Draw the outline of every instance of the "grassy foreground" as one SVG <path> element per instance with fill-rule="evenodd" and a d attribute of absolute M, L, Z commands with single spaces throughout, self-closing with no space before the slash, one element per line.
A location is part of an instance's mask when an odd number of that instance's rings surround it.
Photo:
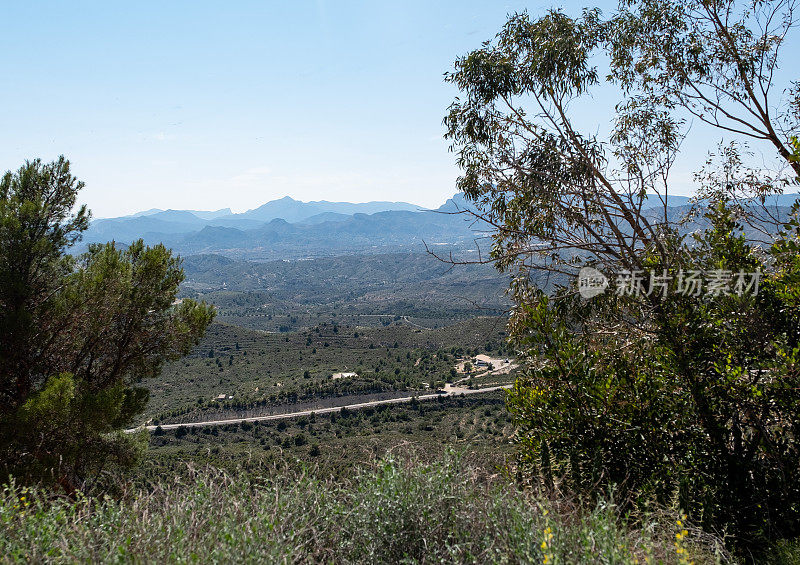
<path fill-rule="evenodd" d="M 639 517 L 634 527 L 619 520 L 619 511 L 611 502 L 583 510 L 564 501 L 551 501 L 521 492 L 506 480 L 464 465 L 456 458 L 448 456 L 430 465 L 403 459 L 383 459 L 346 481 L 329 482 L 313 478 L 310 473 L 286 473 L 273 469 L 264 480 L 253 481 L 212 470 L 190 471 L 183 477 L 122 495 L 121 499 L 80 497 L 77 501 L 49 497 L 42 491 L 6 486 L 0 496 L 0 559 L 6 562 L 240 562 L 473 563 L 728 563 L 719 540 L 681 524 L 667 514 Z"/>

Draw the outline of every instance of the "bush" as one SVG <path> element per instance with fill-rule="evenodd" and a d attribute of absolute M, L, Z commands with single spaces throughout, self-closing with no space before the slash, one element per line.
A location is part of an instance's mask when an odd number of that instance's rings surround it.
<path fill-rule="evenodd" d="M 584 508 L 518 491 L 512 483 L 496 478 L 489 480 L 479 470 L 463 466 L 454 457 L 427 465 L 389 458 L 358 474 L 351 484 L 320 482 L 306 473 L 299 476 L 280 469 L 253 483 L 240 476 L 235 478 L 216 471 L 189 472 L 185 477 L 132 493 L 122 501 L 78 496 L 76 500 L 51 497 L 47 492 L 9 485 L 0 492 L 0 552 L 10 562 L 140 561 L 151 562 L 244 562 L 457 563 L 472 562 L 607 563 L 680 562 L 712 563 L 725 560 L 719 540 L 676 522 L 675 515 L 639 515 L 637 528 L 623 523 L 613 502 Z M 679 548 L 673 545 L 679 533 Z"/>
<path fill-rule="evenodd" d="M 740 547 L 757 552 L 772 540 L 800 536 L 800 327 L 800 259 L 796 253 L 777 243 L 768 260 L 746 244 L 723 204 L 708 216 L 713 226 L 683 256 L 682 268 L 708 272 L 715 269 L 766 273 L 758 294 L 683 295 L 673 292 L 657 303 L 610 295 L 587 303 L 565 293 L 528 305 L 516 320 L 522 346 L 542 355 L 540 366 L 519 379 L 509 397 L 509 406 L 518 427 L 522 462 L 550 487 L 561 482 L 591 498 L 600 486 L 616 486 L 625 498 L 666 503 L 674 499 L 702 525 L 732 534 Z M 783 239 L 796 241 L 796 233 Z"/>

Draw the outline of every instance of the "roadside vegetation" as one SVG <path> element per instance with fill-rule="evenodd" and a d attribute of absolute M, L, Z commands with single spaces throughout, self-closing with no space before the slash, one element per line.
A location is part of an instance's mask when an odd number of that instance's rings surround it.
<path fill-rule="evenodd" d="M 150 434 L 149 449 L 137 470 L 128 476 L 139 483 L 177 474 L 189 463 L 197 468 L 212 467 L 232 472 L 258 473 L 263 467 L 284 464 L 295 468 L 314 467 L 321 476 L 348 478 L 354 468 L 399 450 L 413 451 L 419 461 L 433 461 L 450 449 L 464 451 L 464 461 L 492 472 L 505 467 L 513 458 L 513 445 L 510 439 L 514 431 L 510 415 L 506 409 L 504 394 L 500 391 L 464 397 L 441 397 L 437 400 L 375 407 L 277 420 L 163 430 L 158 428 Z"/>

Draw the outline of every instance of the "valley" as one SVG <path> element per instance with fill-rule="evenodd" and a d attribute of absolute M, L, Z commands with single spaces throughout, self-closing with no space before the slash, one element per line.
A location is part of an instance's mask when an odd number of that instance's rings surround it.
<path fill-rule="evenodd" d="M 509 278 L 486 264 L 448 265 L 426 253 L 403 253 L 254 262 L 217 255 L 188 255 L 182 260 L 186 276 L 179 296 L 207 301 L 217 308 L 216 321 L 189 355 L 166 365 L 159 379 L 141 381 L 151 397 L 139 423 L 151 430 L 146 460 L 138 472 L 144 477 L 164 466 L 212 464 L 229 468 L 284 458 L 312 463 L 337 474 L 356 462 L 356 454 L 375 456 L 401 445 L 433 454 L 455 439 L 471 450 L 493 452 L 504 458 L 508 450 L 493 448 L 506 443 L 511 424 L 503 410 L 503 389 L 512 383 L 517 365 L 505 360 L 515 355 L 506 342 L 506 313 L 510 305 L 505 296 Z M 495 359 L 497 368 L 484 360 Z"/>

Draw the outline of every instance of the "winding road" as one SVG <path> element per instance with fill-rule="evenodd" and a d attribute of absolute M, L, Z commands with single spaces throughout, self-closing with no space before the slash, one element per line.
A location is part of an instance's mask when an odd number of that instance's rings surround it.
<path fill-rule="evenodd" d="M 371 401 L 341 406 L 308 410 L 279 414 L 228 419 L 169 424 L 160 425 L 161 430 L 171 430 L 181 428 L 224 425 L 239 423 L 287 419 L 315 414 L 322 414 L 339 412 L 343 409 L 354 410 L 382 405 L 410 402 L 415 399 L 419 401 L 431 400 L 439 398 L 484 393 L 511 388 L 511 384 L 475 389 L 469 389 L 447 385 L 442 392 L 389 399 Z M 134 433 L 144 429 L 152 431 L 159 427 L 155 425 L 143 425 L 126 431 L 126 433 Z"/>

